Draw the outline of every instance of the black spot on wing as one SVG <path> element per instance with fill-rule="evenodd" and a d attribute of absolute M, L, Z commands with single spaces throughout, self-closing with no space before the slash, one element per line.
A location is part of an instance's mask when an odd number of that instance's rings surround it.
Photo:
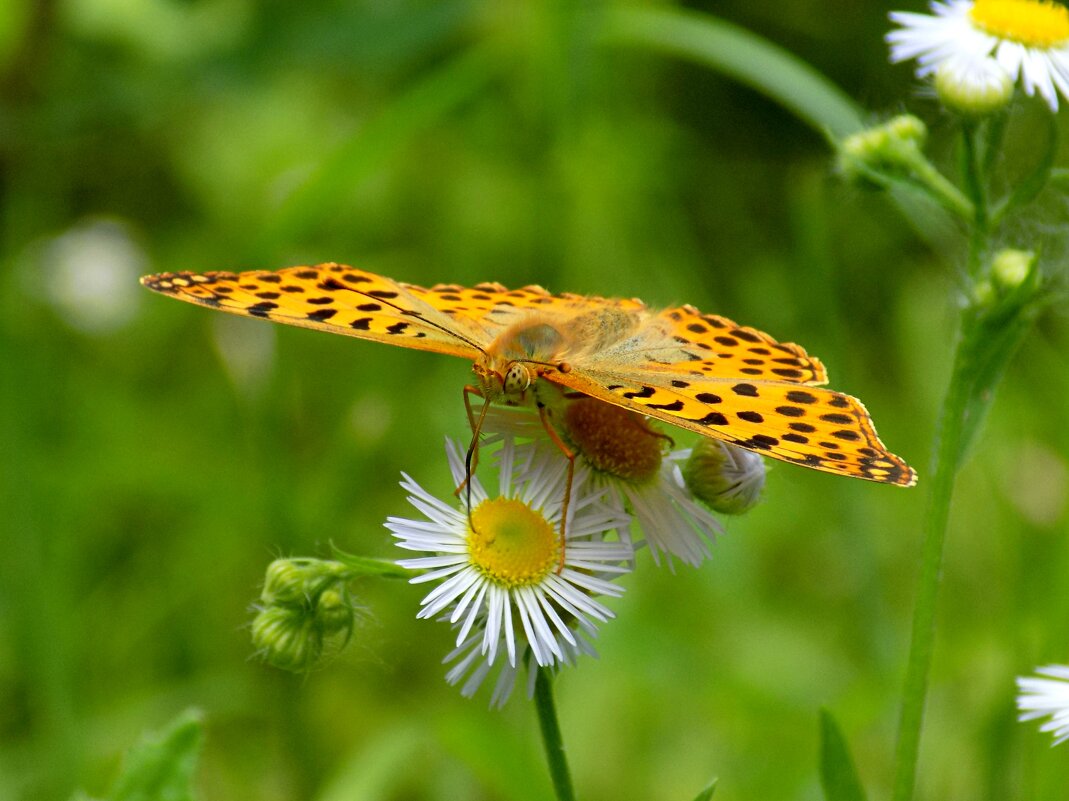
<path fill-rule="evenodd" d="M 674 412 L 681 411 L 684 407 L 683 401 L 678 399 L 670 403 L 664 404 L 646 404 L 647 408 Z"/>
<path fill-rule="evenodd" d="M 269 316 L 269 312 L 279 307 L 278 304 L 270 301 L 264 301 L 248 307 L 247 311 L 249 315 L 257 317 L 265 318 Z"/>

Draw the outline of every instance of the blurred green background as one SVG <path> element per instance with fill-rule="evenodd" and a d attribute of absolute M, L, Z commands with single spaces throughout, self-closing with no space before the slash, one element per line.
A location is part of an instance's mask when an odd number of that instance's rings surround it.
<path fill-rule="evenodd" d="M 920 469 L 920 487 L 905 491 L 772 464 L 764 505 L 728 526 L 703 568 L 658 569 L 642 558 L 599 641 L 600 654 L 556 682 L 564 733 L 581 798 L 682 801 L 719 775 L 718 800 L 817 799 L 817 710 L 827 705 L 841 721 L 873 799 L 886 798 L 916 577 L 934 420 L 948 371 L 960 251 L 953 236 L 919 237 L 887 199 L 838 182 L 822 137 L 778 105 L 713 70 L 599 37 L 605 5 L 533 0 L 257 2 L 250 0 L 5 0 L 0 6 L 0 463 L 0 799 L 66 799 L 76 787 L 103 794 L 128 744 L 191 704 L 206 710 L 208 732 L 198 781 L 204 799 L 546 799 L 550 793 L 532 709 L 520 692 L 501 713 L 446 686 L 439 660 L 451 647 L 447 627 L 413 619 L 422 589 L 383 581 L 358 587 L 367 616 L 345 656 L 302 680 L 253 662 L 246 626 L 264 566 L 276 555 L 326 555 L 329 540 L 351 552 L 395 557 L 381 521 L 407 509 L 396 481 L 402 468 L 442 493 L 449 490 L 439 443 L 466 430 L 459 388 L 470 378 L 463 361 L 210 313 L 143 292 L 137 275 L 163 270 L 271 268 L 336 259 L 419 284 L 486 280 L 695 305 L 802 343 L 828 365 L 835 387 L 863 398 L 888 445 Z M 1014 363 L 960 484 L 952 519 L 919 797 L 1064 799 L 1069 785 L 1068 752 L 1015 718 L 1013 677 L 1047 661 L 1069 662 L 1069 549 L 1066 532 L 1069 473 L 1069 321 L 1059 310 L 1045 315 Z M 919 93 L 909 67 L 886 64 L 887 4 L 824 0 L 766 4 L 729 0 L 692 6 L 749 29 L 794 52 L 878 115 L 916 108 L 932 126 L 935 153 L 950 154 L 952 123 Z M 1058 237 L 1066 199 L 1049 193 L 1019 227 L 1023 245 L 1037 232 Z M 1010 132 L 1024 156 L 1043 109 L 1024 103 Z"/>

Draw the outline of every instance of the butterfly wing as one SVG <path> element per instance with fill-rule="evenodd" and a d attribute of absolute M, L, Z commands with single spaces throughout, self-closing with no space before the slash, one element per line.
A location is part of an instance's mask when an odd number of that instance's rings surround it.
<path fill-rule="evenodd" d="M 718 378 L 660 370 L 612 369 L 572 364 L 569 372 L 549 372 L 545 378 L 569 388 L 706 436 L 710 436 L 771 457 L 832 473 L 909 487 L 916 482 L 916 474 L 904 460 L 888 451 L 880 440 L 865 407 L 854 397 L 826 389 L 764 379 Z"/>
<path fill-rule="evenodd" d="M 608 309 L 633 312 L 645 309 L 645 304 L 638 299 L 622 300 L 568 293 L 552 294 L 540 286 L 532 285 L 511 290 L 498 283 L 487 282 L 468 288 L 452 284 L 442 284 L 426 289 L 404 285 L 420 299 L 459 323 L 480 331 L 487 341 L 492 341 L 501 331 L 534 315 L 561 320 L 574 319 L 577 315 L 595 313 Z"/>
<path fill-rule="evenodd" d="M 792 343 L 782 343 L 760 330 L 739 325 L 724 317 L 702 313 L 690 305 L 663 310 L 654 321 L 686 355 L 685 361 L 663 363 L 663 369 L 685 372 L 698 371 L 711 376 L 735 375 L 753 379 L 760 379 L 812 385 L 827 383 L 827 373 L 819 359 L 809 356 L 803 348 Z"/>
<path fill-rule="evenodd" d="M 140 281 L 147 288 L 178 299 L 235 314 L 266 319 L 281 323 L 394 344 L 405 347 L 448 354 L 476 360 L 488 343 L 486 329 L 448 315 L 424 300 L 427 290 L 344 265 L 328 264 L 294 267 L 277 271 L 170 273 L 146 276 Z"/>

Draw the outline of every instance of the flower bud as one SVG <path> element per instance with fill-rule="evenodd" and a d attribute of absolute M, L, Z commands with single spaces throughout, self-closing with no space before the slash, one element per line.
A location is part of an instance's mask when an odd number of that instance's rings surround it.
<path fill-rule="evenodd" d="M 343 565 L 337 562 L 308 558 L 276 559 L 267 567 L 261 599 L 265 605 L 280 604 L 294 605 L 313 602 L 324 589 L 344 577 L 345 569 Z"/>
<path fill-rule="evenodd" d="M 351 632 L 354 619 L 354 609 L 352 601 L 347 591 L 332 588 L 321 593 L 317 602 L 315 612 L 315 624 L 324 635 L 331 635 L 343 632 Z"/>
<path fill-rule="evenodd" d="M 927 129 L 923 121 L 913 115 L 900 115 L 883 124 L 866 129 L 843 139 L 840 144 L 839 159 L 840 168 L 849 178 L 864 178 L 867 171 L 902 173 L 911 171 L 923 157 L 921 151 L 927 139 Z"/>
<path fill-rule="evenodd" d="M 987 280 L 980 280 L 973 288 L 972 292 L 974 304 L 979 307 L 990 307 L 995 304 L 997 297 L 995 289 L 991 282 Z"/>
<path fill-rule="evenodd" d="M 763 458 L 757 454 L 718 440 L 703 439 L 694 448 L 682 471 L 685 483 L 692 494 L 717 512 L 736 515 L 746 512 L 758 503 L 764 486 L 766 469 Z"/>
<path fill-rule="evenodd" d="M 994 59 L 986 56 L 958 56 L 943 61 L 935 72 L 934 85 L 938 97 L 945 107 L 966 116 L 975 117 L 987 116 L 1005 107 L 1012 97 L 1014 90 L 1014 81 L 1007 71 Z"/>
<path fill-rule="evenodd" d="M 305 672 L 317 663 L 323 651 L 323 636 L 312 617 L 302 610 L 278 606 L 271 606 L 260 611 L 254 619 L 251 627 L 253 644 L 263 659 L 274 667 L 295 672 Z"/>
<path fill-rule="evenodd" d="M 991 271 L 991 276 L 996 285 L 1002 290 L 1007 291 L 1015 289 L 1023 285 L 1033 272 L 1037 260 L 1034 252 L 1010 249 L 1005 249 L 996 254 L 992 262 Z"/>

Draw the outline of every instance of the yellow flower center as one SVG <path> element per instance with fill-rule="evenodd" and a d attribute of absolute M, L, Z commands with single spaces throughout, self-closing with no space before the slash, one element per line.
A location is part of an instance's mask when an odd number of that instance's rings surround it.
<path fill-rule="evenodd" d="M 471 526 L 467 538 L 469 554 L 474 565 L 486 576 L 499 585 L 509 588 L 536 585 L 557 566 L 558 535 L 542 514 L 519 500 L 501 497 L 478 504 L 471 514 Z"/>
<path fill-rule="evenodd" d="M 565 408 L 563 420 L 568 439 L 593 467 L 612 476 L 640 484 L 655 477 L 661 465 L 663 441 L 669 439 L 652 429 L 647 421 L 640 415 L 622 408 L 591 398 L 584 398 L 570 402 Z"/>
<path fill-rule="evenodd" d="M 1058 46 L 1069 41 L 1069 10 L 1065 6 L 1044 0 L 976 0 L 969 13 L 973 23 L 986 33 L 1027 46 L 1046 49 Z"/>

